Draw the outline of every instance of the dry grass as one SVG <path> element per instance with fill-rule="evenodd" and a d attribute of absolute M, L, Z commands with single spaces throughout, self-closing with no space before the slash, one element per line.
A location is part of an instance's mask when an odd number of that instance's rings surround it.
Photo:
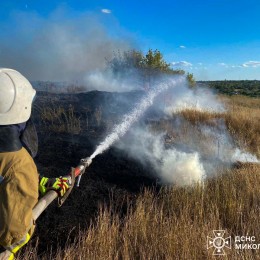
<path fill-rule="evenodd" d="M 236 96 L 237 97 L 233 97 L 227 102 L 229 107 L 229 112 L 225 114 L 226 124 L 230 132 L 235 139 L 238 145 L 242 147 L 246 147 L 249 151 L 256 154 L 260 159 L 260 99 L 256 99 Z"/>
<path fill-rule="evenodd" d="M 221 99 L 225 102 L 228 110 L 224 113 L 213 113 L 189 109 L 179 112 L 187 121 L 193 125 L 203 124 L 214 127 L 218 127 L 218 123 L 220 122 L 215 119 L 223 119 L 227 128 L 229 132 L 233 138 L 237 146 L 250 152 L 257 155 L 259 159 L 260 157 L 260 99 L 244 97 L 245 96 L 236 96 L 229 98 L 223 96 Z"/>
<path fill-rule="evenodd" d="M 180 111 L 180 114 L 189 122 L 194 125 L 199 124 L 206 124 L 212 126 L 216 126 L 216 122 L 215 119 L 220 118 L 222 118 L 223 115 L 220 113 L 216 113 L 201 111 L 199 111 L 195 109 L 188 109 Z"/>
<path fill-rule="evenodd" d="M 41 119 L 46 128 L 55 132 L 60 133 L 66 132 L 71 133 L 77 134 L 80 133 L 81 129 L 81 125 L 80 118 L 76 116 L 75 112 L 74 111 L 74 107 L 70 105 L 68 109 L 66 110 L 65 108 L 61 107 L 60 106 L 56 108 L 54 107 L 47 107 L 43 108 L 40 115 L 41 115 Z"/>
<path fill-rule="evenodd" d="M 259 259 L 259 250 L 235 250 L 234 245 L 234 236 L 256 236 L 256 244 L 260 244 L 260 175 L 260 164 L 243 164 L 231 170 L 219 170 L 218 177 L 207 180 L 203 186 L 162 188 L 158 193 L 151 189 L 147 189 L 139 195 L 135 204 L 129 207 L 125 217 L 120 217 L 120 210 L 116 211 L 103 205 L 100 209 L 98 216 L 88 230 L 80 232 L 74 243 L 68 244 L 65 249 L 59 249 L 55 252 L 46 252 L 40 259 L 145 259 L 216 259 L 212 254 L 213 250 L 207 250 L 207 236 L 213 237 L 212 230 L 225 230 L 227 236 L 232 236 L 232 249 L 225 249 L 226 255 L 217 259 Z M 196 130 L 195 125 L 202 123 L 217 127 L 215 119 L 224 119 L 231 134 L 237 139 L 237 143 L 260 156 L 260 131 L 260 100 L 241 97 L 229 98 L 224 98 L 230 110 L 222 114 L 214 114 L 191 111 L 183 111 L 182 116 L 190 123 L 177 133 L 173 132 L 170 122 L 164 122 L 164 128 L 171 134 L 183 141 L 188 135 L 184 132 Z M 24 254 L 19 259 L 37 259 L 37 249 L 28 246 Z M 194 129 L 190 129 L 190 125 L 194 125 Z"/>
<path fill-rule="evenodd" d="M 202 189 L 202 186 L 181 188 L 164 188 L 157 194 L 152 190 L 146 190 L 138 197 L 135 207 L 128 207 L 128 212 L 125 218 L 120 219 L 119 214 L 105 207 L 101 208 L 95 224 L 91 225 L 87 231 L 79 233 L 77 240 L 69 245 L 65 249 L 43 255 L 41 259 L 132 259 L 215 259 L 212 255 L 212 250 L 207 250 L 207 236 L 213 236 L 212 230 L 217 229 L 225 230 L 228 235 L 234 236 L 251 235 L 259 239 L 260 222 L 259 217 L 260 189 L 259 166 L 250 165 L 230 172 L 224 172 L 219 178 L 208 180 Z M 260 251 L 254 250 L 245 250 L 241 251 L 235 250 L 233 245 L 233 249 L 226 249 L 227 257 L 222 259 L 256 259 Z M 31 249 L 27 248 L 26 255 L 21 257 L 26 260 Z M 31 254 L 31 259 L 36 259 L 35 254 Z"/>

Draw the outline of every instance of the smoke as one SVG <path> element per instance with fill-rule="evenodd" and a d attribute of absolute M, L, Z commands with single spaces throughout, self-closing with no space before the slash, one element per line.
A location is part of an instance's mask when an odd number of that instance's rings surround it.
<path fill-rule="evenodd" d="M 195 152 L 193 153 L 187 153 L 183 152 L 173 149 L 166 151 L 162 160 L 161 171 L 160 170 L 161 178 L 167 183 L 173 183 L 177 185 L 192 185 L 197 183 L 201 184 L 205 177 L 205 171 L 203 165 L 200 161 L 199 154 Z"/>
<path fill-rule="evenodd" d="M 241 151 L 240 149 L 236 148 L 235 149 L 232 156 L 231 160 L 233 161 L 250 162 L 256 163 L 260 163 L 260 162 L 255 155 L 253 155 L 247 152 Z"/>
<path fill-rule="evenodd" d="M 225 108 L 223 104 L 216 99 L 216 96 L 210 89 L 206 88 L 202 88 L 192 89 L 183 84 L 178 88 L 170 93 L 171 97 L 170 104 L 166 106 L 164 110 L 166 114 L 171 115 L 176 112 L 187 109 L 193 109 L 201 111 L 216 112 L 224 112 Z"/>
<path fill-rule="evenodd" d="M 86 88 L 89 90 L 97 90 L 101 91 L 118 92 L 123 92 L 135 90 L 140 89 L 140 88 L 136 83 L 136 74 L 139 72 L 129 69 L 129 75 L 131 75 L 134 77 L 124 77 L 120 79 L 116 78 L 115 77 L 114 73 L 109 69 L 102 70 L 98 69 L 100 70 L 92 71 L 90 72 L 85 75 L 84 80 L 84 84 L 89 87 Z"/>
<path fill-rule="evenodd" d="M 183 77 L 179 77 L 177 78 L 170 78 L 166 81 L 160 84 L 155 88 L 149 91 L 145 97 L 141 100 L 131 112 L 124 116 L 122 122 L 115 126 L 111 134 L 108 135 L 105 139 L 97 148 L 90 158 L 92 159 L 96 157 L 97 155 L 102 153 L 108 149 L 111 145 L 126 133 L 129 129 L 143 114 L 153 103 L 156 96 L 171 87 L 172 88 L 176 86 L 176 84 L 179 84 L 183 82 Z"/>
<path fill-rule="evenodd" d="M 255 156 L 238 148 L 227 128 L 223 119 L 219 117 L 195 125 L 184 118 L 180 112 L 188 108 L 202 112 L 208 112 L 221 113 L 226 110 L 224 106 L 210 90 L 206 89 L 194 89 L 190 88 L 185 84 L 181 83 L 167 91 L 167 95 L 161 94 L 154 103 L 152 107 L 153 111 L 160 110 L 164 111 L 165 115 L 157 118 L 149 119 L 149 112 L 146 116 L 146 124 L 135 125 L 120 142 L 116 143 L 116 147 L 127 152 L 129 156 L 140 162 L 145 166 L 151 166 L 156 172 L 162 183 L 181 185 L 192 185 L 198 183 L 202 183 L 205 178 L 216 174 L 221 167 L 231 167 L 236 161 L 245 162 L 260 162 Z M 165 96 L 170 99 L 170 103 L 167 107 L 167 99 L 163 99 Z M 162 101 L 164 101 L 164 107 L 162 107 Z"/>
<path fill-rule="evenodd" d="M 149 169 L 149 165 L 155 170 L 162 183 L 180 185 L 178 186 L 192 185 L 198 183 L 202 183 L 205 178 L 216 174 L 218 169 L 222 167 L 231 167 L 233 163 L 238 161 L 243 162 L 259 162 L 256 156 L 241 150 L 235 146 L 232 139 L 226 130 L 219 135 L 218 132 L 205 126 L 204 125 L 202 133 L 196 130 L 186 120 L 185 125 L 190 127 L 190 130 L 181 135 L 172 142 L 168 142 L 167 138 L 169 137 L 167 132 L 159 133 L 152 130 L 150 126 L 145 127 L 141 126 L 137 126 L 129 131 L 126 137 L 116 144 L 116 147 L 127 152 L 129 156 L 140 162 Z M 179 130 L 174 122 L 172 126 L 176 130 L 175 133 L 178 137 L 179 131 L 183 131 L 183 127 Z"/>
<path fill-rule="evenodd" d="M 0 67 L 8 67 L 16 69 L 22 73 L 32 81 L 38 80 L 59 81 L 72 81 L 83 82 L 87 74 L 98 69 L 103 69 L 106 65 L 106 59 L 111 59 L 116 51 L 121 50 L 128 50 L 131 46 L 133 42 L 127 34 L 118 25 L 116 21 L 111 18 L 112 14 L 103 19 L 99 16 L 92 13 L 78 14 L 74 16 L 64 8 L 61 7 L 47 17 L 42 17 L 35 13 L 25 12 L 16 12 L 13 14 L 12 21 L 7 24 L 0 24 L 1 35 L 0 48 Z"/>
<path fill-rule="evenodd" d="M 205 171 L 203 165 L 200 160 L 200 155 L 196 152 L 189 152 L 181 151 L 175 148 L 167 149 L 164 144 L 164 134 L 157 134 L 153 133 L 147 128 L 134 127 L 122 142 L 117 143 L 117 148 L 127 151 L 131 157 L 139 161 L 146 166 L 151 166 L 155 170 L 162 182 L 167 184 L 190 185 L 197 183 L 201 183 L 205 177 Z"/>

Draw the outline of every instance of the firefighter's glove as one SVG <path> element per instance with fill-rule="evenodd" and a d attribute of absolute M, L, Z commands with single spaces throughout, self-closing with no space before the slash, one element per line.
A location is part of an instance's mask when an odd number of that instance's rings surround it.
<path fill-rule="evenodd" d="M 39 190 L 42 196 L 44 196 L 49 190 L 53 190 L 57 192 L 59 196 L 59 197 L 63 197 L 64 195 L 71 186 L 69 179 L 65 177 L 53 178 L 51 178 L 41 177 L 39 185 Z"/>

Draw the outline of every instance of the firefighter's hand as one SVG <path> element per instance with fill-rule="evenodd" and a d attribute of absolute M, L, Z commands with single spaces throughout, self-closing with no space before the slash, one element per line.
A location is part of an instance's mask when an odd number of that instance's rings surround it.
<path fill-rule="evenodd" d="M 59 196 L 59 197 L 63 197 L 67 190 L 71 188 L 71 185 L 69 179 L 65 177 L 54 178 L 50 178 L 42 177 L 41 176 L 39 186 L 39 190 L 42 196 L 46 194 L 49 190 L 53 190 L 57 192 Z"/>

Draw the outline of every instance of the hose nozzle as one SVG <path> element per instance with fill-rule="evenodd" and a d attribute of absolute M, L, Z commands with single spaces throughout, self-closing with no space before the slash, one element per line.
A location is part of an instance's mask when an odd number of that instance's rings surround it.
<path fill-rule="evenodd" d="M 89 167 L 92 162 L 92 159 L 89 157 L 85 157 L 87 158 L 81 159 L 81 161 L 87 169 L 88 166 Z"/>
<path fill-rule="evenodd" d="M 86 158 L 81 159 L 81 163 L 82 171 L 80 175 L 79 174 L 77 181 L 77 185 L 75 186 L 79 187 L 79 186 L 81 179 L 83 173 L 85 172 L 86 168 L 88 168 L 92 162 L 92 159 L 90 157 L 86 157 Z"/>

